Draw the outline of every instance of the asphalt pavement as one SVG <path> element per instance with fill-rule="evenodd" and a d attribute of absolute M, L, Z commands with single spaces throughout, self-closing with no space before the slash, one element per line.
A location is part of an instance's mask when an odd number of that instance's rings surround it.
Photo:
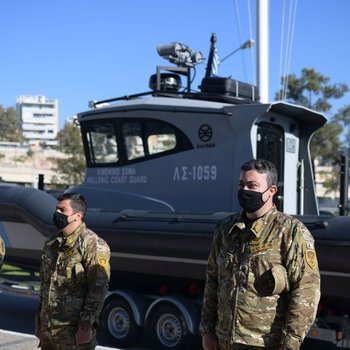
<path fill-rule="evenodd" d="M 9 350 L 36 350 L 38 346 L 38 339 L 34 335 L 16 332 L 4 330 L 0 329 L 0 349 Z M 110 349 L 112 350 L 116 350 L 116 348 L 98 346 L 95 350 L 106 350 Z"/>
<path fill-rule="evenodd" d="M 0 350 L 36 350 L 38 345 L 38 341 L 34 334 L 34 321 L 38 303 L 38 298 L 31 296 L 25 296 L 13 294 L 0 293 Z M 303 350 L 328 350 L 336 348 L 326 344 L 322 348 L 319 344 L 315 345 L 309 338 L 304 343 L 302 347 Z M 146 341 L 141 340 L 137 346 L 127 349 L 130 350 L 151 350 L 149 346 L 145 345 Z M 111 346 L 110 344 L 101 342 L 103 346 L 98 346 L 96 350 L 105 350 L 109 349 L 118 350 L 123 350 Z M 195 349 L 199 349 L 202 347 L 198 344 Z"/>
<path fill-rule="evenodd" d="M 38 341 L 34 336 L 22 333 L 19 333 L 0 329 L 0 349 L 9 350 L 11 349 L 16 350 L 22 350 L 26 349 L 27 350 L 36 349 L 38 345 Z"/>
<path fill-rule="evenodd" d="M 13 294 L 0 293 L 0 350 L 36 350 L 38 345 L 38 340 L 34 335 L 34 321 L 38 303 L 38 298 L 31 296 L 24 296 Z M 96 350 L 105 350 L 109 349 L 118 350 L 123 350 L 112 347 L 108 347 L 108 344 L 102 344 L 105 346 L 98 346 Z M 141 344 L 136 347 L 130 348 L 127 350 L 146 350 L 148 349 Z"/>

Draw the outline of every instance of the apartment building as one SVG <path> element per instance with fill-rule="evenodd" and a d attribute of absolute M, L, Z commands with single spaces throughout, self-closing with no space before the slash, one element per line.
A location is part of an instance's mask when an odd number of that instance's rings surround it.
<path fill-rule="evenodd" d="M 21 127 L 23 136 L 25 137 L 30 145 L 39 144 L 45 146 L 57 145 L 56 137 L 58 132 L 58 100 L 51 100 L 42 95 L 36 96 L 21 96 L 16 99 L 16 109 L 17 119 Z"/>

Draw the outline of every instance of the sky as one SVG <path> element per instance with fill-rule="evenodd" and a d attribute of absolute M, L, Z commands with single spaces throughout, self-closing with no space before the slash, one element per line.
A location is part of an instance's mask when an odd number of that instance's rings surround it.
<path fill-rule="evenodd" d="M 175 1 L 159 0 L 17 0 L 1 0 L 0 5 L 1 20 L 0 25 L 1 56 L 0 61 L 0 105 L 6 108 L 15 106 L 17 97 L 24 95 L 44 95 L 49 99 L 57 99 L 59 103 L 59 126 L 63 127 L 65 119 L 88 109 L 88 102 L 149 91 L 148 83 L 150 75 L 155 74 L 157 65 L 171 65 L 157 54 L 157 45 L 180 42 L 191 47 L 193 51 L 201 51 L 206 59 L 209 55 L 210 39 L 212 32 L 217 36 L 217 49 L 221 59 L 236 49 L 249 38 L 256 40 L 256 0 L 179 0 Z M 350 28 L 349 24 L 350 0 L 269 0 L 270 27 L 269 70 L 269 99 L 273 100 L 276 92 L 280 89 L 280 74 L 285 72 L 300 75 L 302 68 L 312 68 L 331 79 L 331 83 L 344 83 L 350 85 L 349 59 L 350 55 Z M 229 77 L 250 83 L 256 83 L 256 47 L 239 51 L 219 65 L 219 76 Z M 205 73 L 206 66 L 205 62 L 197 66 L 193 88 L 197 89 Z M 285 70 L 287 39 L 293 32 L 293 41 L 289 48 L 290 59 L 289 70 Z M 349 103 L 350 92 L 336 104 L 336 109 Z M 288 31 L 288 23 L 295 24 L 293 31 Z"/>

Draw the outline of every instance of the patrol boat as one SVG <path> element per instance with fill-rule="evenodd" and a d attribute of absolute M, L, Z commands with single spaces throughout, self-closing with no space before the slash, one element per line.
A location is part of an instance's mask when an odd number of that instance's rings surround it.
<path fill-rule="evenodd" d="M 236 186 L 241 164 L 252 158 L 264 158 L 276 164 L 279 176 L 279 191 L 275 203 L 279 210 L 297 216 L 309 227 L 315 238 L 322 278 L 323 299 L 330 307 L 349 304 L 350 269 L 347 259 L 350 254 L 349 217 L 322 217 L 318 215 L 309 145 L 312 134 L 326 123 L 326 118 L 321 114 L 306 108 L 282 102 L 259 104 L 258 88 L 229 78 L 204 76 L 198 93 L 191 90 L 191 71 L 200 59 L 188 46 L 178 43 L 157 48 L 159 53 L 177 66 L 158 66 L 149 83 L 151 91 L 92 103 L 90 110 L 78 114 L 87 165 L 86 177 L 83 184 L 68 191 L 82 193 L 88 201 L 87 225 L 107 241 L 111 248 L 112 287 L 119 290 L 111 294 L 104 312 L 107 331 L 116 345 L 130 345 L 140 327 L 149 326 L 156 341 L 162 349 L 185 349 L 183 341 L 189 335 L 195 334 L 199 316 L 187 299 L 199 299 L 204 286 L 205 268 L 215 225 L 220 220 L 240 210 L 236 197 Z M 52 217 L 56 204 L 55 198 L 40 190 L 25 188 L 0 186 L 0 232 L 7 246 L 7 260 L 38 266 L 44 241 L 54 230 Z M 185 332 L 186 336 L 163 335 L 162 321 L 167 320 L 175 332 Z M 184 318 L 184 323 L 176 322 L 164 315 L 175 314 L 163 305 L 176 307 Z M 140 301 L 140 294 L 156 295 L 151 305 Z M 125 327 L 117 328 L 116 317 Z"/>

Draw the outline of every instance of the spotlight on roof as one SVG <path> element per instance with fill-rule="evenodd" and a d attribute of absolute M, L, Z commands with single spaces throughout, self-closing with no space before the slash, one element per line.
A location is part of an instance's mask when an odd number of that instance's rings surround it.
<path fill-rule="evenodd" d="M 164 45 L 158 45 L 157 48 L 158 54 L 162 57 L 166 59 L 170 62 L 175 64 L 180 67 L 193 67 L 197 64 L 203 62 L 203 56 L 201 52 L 192 52 L 191 48 L 179 42 L 175 42 L 170 44 Z"/>

